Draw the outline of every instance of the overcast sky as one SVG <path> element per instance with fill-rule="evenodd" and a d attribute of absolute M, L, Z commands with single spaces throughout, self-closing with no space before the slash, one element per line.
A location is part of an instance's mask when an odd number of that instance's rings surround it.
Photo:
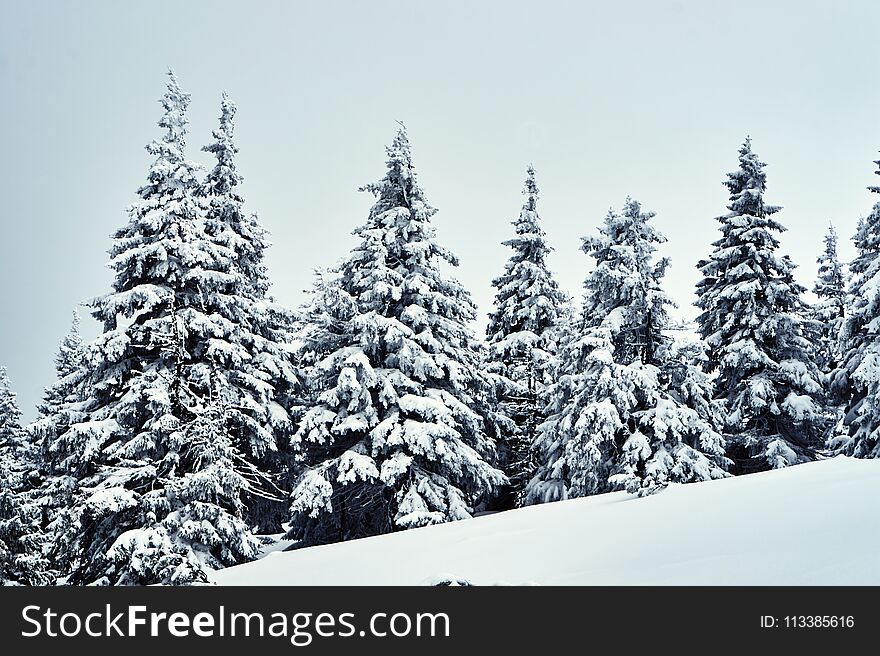
<path fill-rule="evenodd" d="M 438 238 L 462 259 L 456 275 L 472 290 L 484 316 L 492 299 L 491 279 L 499 274 L 510 251 L 502 245 L 519 210 L 526 165 L 533 162 L 541 191 L 539 210 L 555 252 L 550 263 L 565 290 L 578 296 L 589 261 L 578 249 L 581 236 L 593 231 L 610 205 L 619 207 L 628 193 L 657 213 L 656 224 L 669 240 L 664 253 L 673 259 L 666 285 L 690 318 L 697 260 L 707 254 L 726 201 L 724 174 L 736 166 L 737 149 L 748 133 L 768 169 L 768 201 L 784 206 L 782 249 L 797 261 L 800 281 L 811 287 L 828 220 L 840 226 L 843 258 L 852 256 L 849 239 L 859 216 L 869 211 L 880 135 L 880 86 L 877 82 L 877 42 L 880 1 L 854 1 L 535 1 L 165 2 L 40 2 L 0 0 L 0 364 L 6 364 L 28 418 L 43 386 L 53 380 L 53 355 L 77 303 L 109 290 L 106 250 L 151 162 L 142 147 L 157 135 L 166 68 L 173 66 L 184 89 L 192 94 L 189 156 L 210 163 L 198 149 L 210 139 L 224 88 L 238 105 L 237 135 L 247 208 L 258 211 L 275 242 L 267 258 L 277 300 L 298 305 L 315 267 L 331 265 L 352 246 L 351 230 L 365 219 L 372 199 L 356 189 L 384 174 L 384 145 L 392 138 L 397 118 L 407 123 L 422 186 L 435 207 Z M 88 319 L 84 329 L 91 337 L 97 327 Z"/>

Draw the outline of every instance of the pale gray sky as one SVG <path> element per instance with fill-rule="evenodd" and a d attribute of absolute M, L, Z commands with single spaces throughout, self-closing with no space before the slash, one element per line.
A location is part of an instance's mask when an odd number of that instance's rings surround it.
<path fill-rule="evenodd" d="M 522 202 L 520 191 L 527 163 L 534 162 L 542 195 L 539 209 L 555 252 L 551 262 L 564 289 L 578 295 L 589 261 L 578 249 L 580 239 L 629 194 L 657 213 L 656 225 L 670 238 L 665 251 L 673 260 L 666 285 L 690 317 L 696 261 L 707 254 L 727 198 L 722 184 L 747 133 L 768 166 L 768 201 L 785 206 L 778 217 L 788 228 L 782 247 L 799 265 L 800 281 L 811 287 L 822 236 L 829 219 L 839 225 L 845 258 L 857 218 L 875 202 L 864 187 L 880 181 L 872 174 L 880 143 L 880 87 L 877 83 L 877 33 L 880 5 L 876 0 L 780 1 L 513 1 L 184 2 L 0 1 L 0 364 L 7 364 L 27 417 L 52 374 L 52 358 L 77 302 L 108 291 L 107 248 L 150 164 L 143 146 L 156 135 L 166 68 L 173 65 L 184 88 L 192 94 L 190 157 L 209 162 L 197 149 L 209 140 L 224 88 L 238 105 L 237 130 L 245 198 L 274 236 L 268 262 L 278 300 L 298 305 L 316 267 L 331 264 L 351 246 L 350 230 L 364 220 L 372 199 L 356 189 L 384 174 L 384 145 L 392 138 L 397 118 L 407 123 L 422 184 L 434 206 L 439 239 L 462 258 L 457 276 L 471 288 L 484 316 L 492 299 L 491 281 L 510 253 L 502 245 Z"/>

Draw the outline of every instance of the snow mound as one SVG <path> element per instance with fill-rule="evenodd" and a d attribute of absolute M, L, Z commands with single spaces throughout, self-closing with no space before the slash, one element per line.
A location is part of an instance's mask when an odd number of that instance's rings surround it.
<path fill-rule="evenodd" d="M 428 586 L 444 586 L 457 587 L 472 586 L 473 584 L 469 581 L 453 574 L 443 573 L 430 576 L 420 583 L 423 585 Z"/>
<path fill-rule="evenodd" d="M 481 585 L 497 583 L 555 585 L 880 585 L 880 563 L 875 554 L 880 538 L 880 461 L 840 457 L 774 471 L 687 485 L 675 485 L 644 499 L 621 492 L 542 505 L 376 537 L 282 553 L 266 559 L 212 573 L 211 580 L 222 585 L 411 585 L 438 584 L 438 572 L 455 572 L 446 578 Z"/>

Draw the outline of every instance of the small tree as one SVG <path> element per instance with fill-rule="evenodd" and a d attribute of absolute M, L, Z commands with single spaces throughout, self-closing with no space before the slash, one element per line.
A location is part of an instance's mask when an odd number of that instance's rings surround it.
<path fill-rule="evenodd" d="M 559 315 L 567 301 L 550 272 L 546 260 L 551 250 L 541 226 L 537 209 L 538 193 L 534 168 L 529 165 L 523 193 L 526 198 L 518 218 L 513 223 L 516 236 L 502 243 L 514 250 L 502 275 L 492 281 L 496 289 L 495 308 L 489 316 L 487 336 L 489 342 L 488 369 L 499 374 L 512 383 L 503 393 L 501 410 L 515 422 L 517 429 L 501 446 L 500 459 L 511 482 L 511 490 L 515 497 L 521 496 L 525 484 L 533 473 L 532 452 L 538 425 L 543 421 L 544 392 L 549 380 L 549 365 L 556 349 L 554 337 Z"/>
<path fill-rule="evenodd" d="M 84 365 L 86 352 L 80 333 L 80 317 L 78 312 L 73 310 L 70 330 L 63 339 L 55 357 L 56 382 L 45 389 L 42 401 L 38 408 L 41 417 L 52 416 L 68 401 L 78 388 Z"/>
<path fill-rule="evenodd" d="M 21 413 L 5 369 L 0 366 L 0 584 L 27 585 L 45 585 L 54 582 L 54 575 L 43 553 L 45 538 L 40 526 L 41 515 L 39 506 L 35 501 L 33 491 L 35 475 L 36 454 L 21 424 Z"/>
<path fill-rule="evenodd" d="M 845 314 L 846 278 L 844 267 L 839 261 L 837 250 L 838 238 L 834 225 L 830 225 L 824 239 L 824 251 L 817 260 L 819 266 L 817 278 L 813 291 L 818 300 L 812 309 L 812 317 L 819 325 L 819 350 L 815 360 L 823 373 L 828 374 L 839 366 L 841 355 L 839 347 L 840 341 L 840 332 Z"/>
<path fill-rule="evenodd" d="M 83 420 L 82 406 L 85 396 L 85 388 L 88 378 L 87 347 L 83 344 L 80 332 L 80 317 L 78 311 L 74 310 L 70 329 L 61 342 L 55 357 L 56 380 L 45 388 L 42 400 L 38 406 L 38 419 L 27 427 L 35 442 L 48 448 L 57 436 L 72 424 Z"/>

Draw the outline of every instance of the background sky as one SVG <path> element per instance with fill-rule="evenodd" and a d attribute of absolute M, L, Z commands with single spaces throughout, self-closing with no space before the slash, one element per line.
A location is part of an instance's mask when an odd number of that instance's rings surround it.
<path fill-rule="evenodd" d="M 268 260 L 275 298 L 294 307 L 302 301 L 314 268 L 331 265 L 354 244 L 349 232 L 365 219 L 372 199 L 357 188 L 384 175 L 384 150 L 400 118 L 407 124 L 422 185 L 435 208 L 438 238 L 462 259 L 456 274 L 472 291 L 484 318 L 493 298 L 490 280 L 501 272 L 510 250 L 501 246 L 522 203 L 521 188 L 529 161 L 536 167 L 541 195 L 539 210 L 554 251 L 551 264 L 565 290 L 577 296 L 590 262 L 579 250 L 580 236 L 593 232 L 610 206 L 620 207 L 628 193 L 658 213 L 654 223 L 669 239 L 662 252 L 673 260 L 666 282 L 684 317 L 692 317 L 697 261 L 708 253 L 726 202 L 725 173 L 736 167 L 738 148 L 748 133 L 768 170 L 768 202 L 784 206 L 782 248 L 799 264 L 798 279 L 811 288 L 828 221 L 839 226 L 844 260 L 853 255 L 849 240 L 859 216 L 869 211 L 880 135 L 880 86 L 877 82 L 877 36 L 880 2 L 865 1 L 534 1 L 164 2 L 43 2 L 0 0 L 0 364 L 6 364 L 28 419 L 44 385 L 53 380 L 53 356 L 77 303 L 110 290 L 106 251 L 151 163 L 142 146 L 159 135 L 160 99 L 169 65 L 191 96 L 189 156 L 209 165 L 211 158 L 197 149 L 210 140 L 224 88 L 239 106 L 236 131 L 247 207 L 259 213 L 274 242 Z M 94 321 L 83 319 L 87 336 L 97 333 Z"/>

